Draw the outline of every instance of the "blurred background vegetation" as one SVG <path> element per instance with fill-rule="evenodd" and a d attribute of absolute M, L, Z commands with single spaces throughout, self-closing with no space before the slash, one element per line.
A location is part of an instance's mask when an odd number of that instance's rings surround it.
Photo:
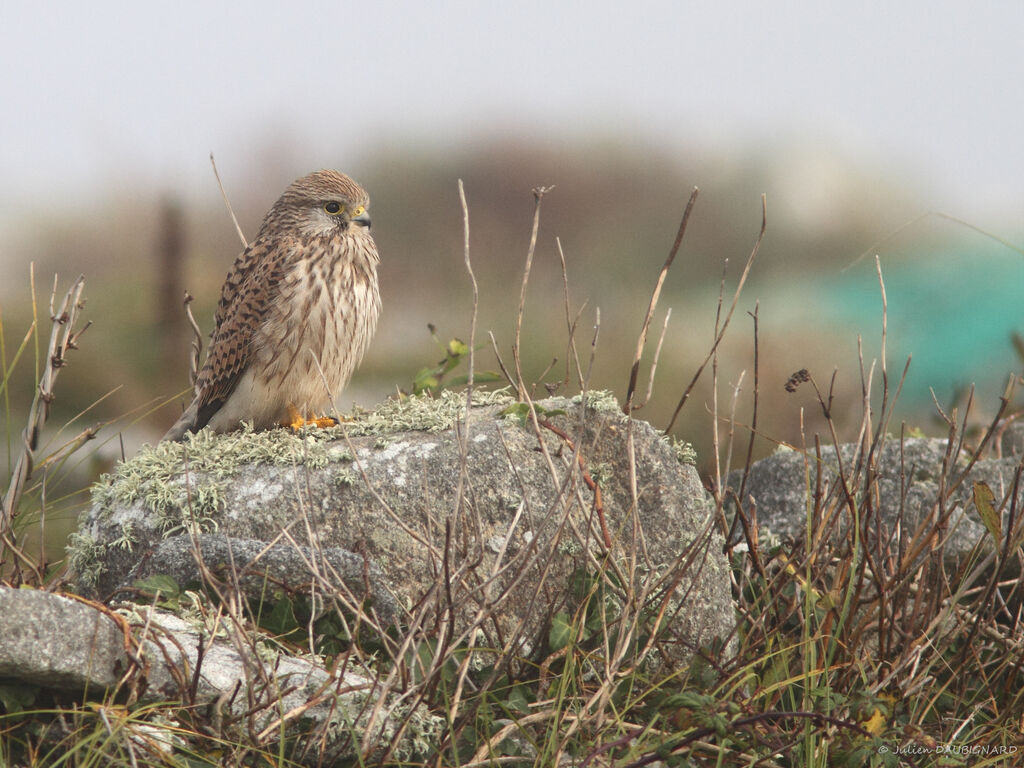
<path fill-rule="evenodd" d="M 671 154 L 613 138 L 549 140 L 494 136 L 458 148 L 388 144 L 351 162 L 325 151 L 323 160 L 357 177 L 371 192 L 374 233 L 380 247 L 384 314 L 372 349 L 337 405 L 369 407 L 399 390 L 409 391 L 415 372 L 443 357 L 427 329 L 433 323 L 440 339 L 468 338 L 472 296 L 462 254 L 462 217 L 456 184 L 463 178 L 470 210 L 472 259 L 480 285 L 478 369 L 497 369 L 485 332 L 492 330 L 504 357 L 510 360 L 510 342 L 533 214 L 533 186 L 555 186 L 543 199 L 539 238 L 523 323 L 526 379 L 556 383 L 565 377 L 567 334 L 558 240 L 565 254 L 573 314 L 581 310 L 576 342 L 587 352 L 600 307 L 600 333 L 591 386 L 624 396 L 635 343 L 651 292 L 692 187 L 701 189 L 680 253 L 668 277 L 645 357 L 648 364 L 667 308 L 673 309 L 650 403 L 639 415 L 662 427 L 710 345 L 722 277 L 728 302 L 761 225 L 761 192 L 768 196 L 768 232 L 719 358 L 719 397 L 722 410 L 745 371 L 736 420 L 749 424 L 753 383 L 753 309 L 759 308 L 760 456 L 780 441 L 799 443 L 801 420 L 810 436 L 822 419 L 809 387 L 789 395 L 782 386 L 792 372 L 806 367 L 823 388 L 838 368 L 836 419 L 851 430 L 860 411 L 859 335 L 868 364 L 880 354 L 881 302 L 873 255 L 879 253 L 889 295 L 889 375 L 898 378 L 908 354 L 914 356 L 898 415 L 926 432 L 933 420 L 932 392 L 945 409 L 974 382 L 986 412 L 1020 364 L 1011 336 L 1024 328 L 1024 255 L 967 226 L 936 216 L 919 218 L 926 193 L 886 173 L 820 150 L 783 147 L 745 155 Z M 112 457 L 158 437 L 183 406 L 191 336 L 180 299 L 185 288 L 195 297 L 194 312 L 206 335 L 221 282 L 240 245 L 211 173 L 206 196 L 186 200 L 159 189 L 120 187 L 55 217 L 41 209 L 17 222 L 17 246 L 5 254 L 0 298 L 8 356 L 31 323 L 29 263 L 34 263 L 41 319 L 55 272 L 64 284 L 84 272 L 91 327 L 61 380 L 50 424 L 62 424 L 84 411 L 80 424 L 117 420 L 107 433 Z M 264 213 L 292 178 L 307 172 L 277 142 L 253 160 L 246 176 L 223 179 L 244 233 L 253 236 Z M 711 378 L 706 374 L 673 431 L 697 446 L 703 468 L 709 462 Z M 9 441 L 20 427 L 16 419 L 31 399 L 35 372 L 27 357 L 11 380 Z"/>

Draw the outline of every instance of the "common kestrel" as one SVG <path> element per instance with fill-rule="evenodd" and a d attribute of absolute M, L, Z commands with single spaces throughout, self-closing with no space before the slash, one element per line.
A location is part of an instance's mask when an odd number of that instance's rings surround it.
<path fill-rule="evenodd" d="M 205 363 L 197 376 L 194 400 L 162 439 L 176 440 L 207 425 L 216 432 L 230 431 L 249 421 L 258 429 L 287 424 L 302 424 L 306 418 L 325 414 L 358 365 L 374 332 L 381 306 L 377 279 L 378 251 L 370 234 L 369 199 L 363 188 L 348 176 L 332 170 L 322 170 L 296 180 L 279 198 L 264 219 L 257 236 L 236 259 L 224 283 L 215 316 L 215 327 Z"/>

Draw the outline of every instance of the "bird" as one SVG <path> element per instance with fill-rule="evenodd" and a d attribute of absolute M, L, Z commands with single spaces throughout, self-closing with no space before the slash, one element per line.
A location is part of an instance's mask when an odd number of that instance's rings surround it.
<path fill-rule="evenodd" d="M 196 378 L 192 402 L 161 440 L 177 441 L 206 427 L 215 432 L 230 432 L 248 421 L 255 429 L 335 423 L 333 419 L 323 418 L 361 360 L 374 333 L 381 308 L 377 271 L 380 258 L 370 231 L 369 198 L 365 190 L 349 176 L 334 170 L 321 170 L 295 180 L 268 211 L 254 240 L 238 255 L 223 284 L 214 319 L 215 326 L 205 361 Z"/>

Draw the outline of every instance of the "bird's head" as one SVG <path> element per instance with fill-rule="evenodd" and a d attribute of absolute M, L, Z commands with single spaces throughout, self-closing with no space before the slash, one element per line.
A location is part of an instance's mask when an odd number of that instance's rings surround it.
<path fill-rule="evenodd" d="M 369 198 L 365 190 L 347 175 L 331 170 L 321 170 L 301 178 L 292 183 L 274 205 L 264 221 L 263 228 L 273 226 L 277 229 L 289 229 L 302 236 L 335 236 L 342 232 L 357 235 L 368 234 L 371 222 L 368 210 Z"/>

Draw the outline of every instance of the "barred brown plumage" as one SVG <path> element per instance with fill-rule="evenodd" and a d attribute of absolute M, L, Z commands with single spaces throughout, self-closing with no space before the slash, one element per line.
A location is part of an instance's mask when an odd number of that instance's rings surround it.
<path fill-rule="evenodd" d="M 207 358 L 196 380 L 194 400 L 162 439 L 176 440 L 207 425 L 217 433 L 237 429 L 244 420 L 261 429 L 291 422 L 296 414 L 306 417 L 324 415 L 361 360 L 374 332 L 381 307 L 376 270 L 379 258 L 370 230 L 367 194 L 354 180 L 336 171 L 323 170 L 296 180 L 269 210 L 256 237 L 236 259 L 222 287 L 215 315 L 215 327 Z"/>

